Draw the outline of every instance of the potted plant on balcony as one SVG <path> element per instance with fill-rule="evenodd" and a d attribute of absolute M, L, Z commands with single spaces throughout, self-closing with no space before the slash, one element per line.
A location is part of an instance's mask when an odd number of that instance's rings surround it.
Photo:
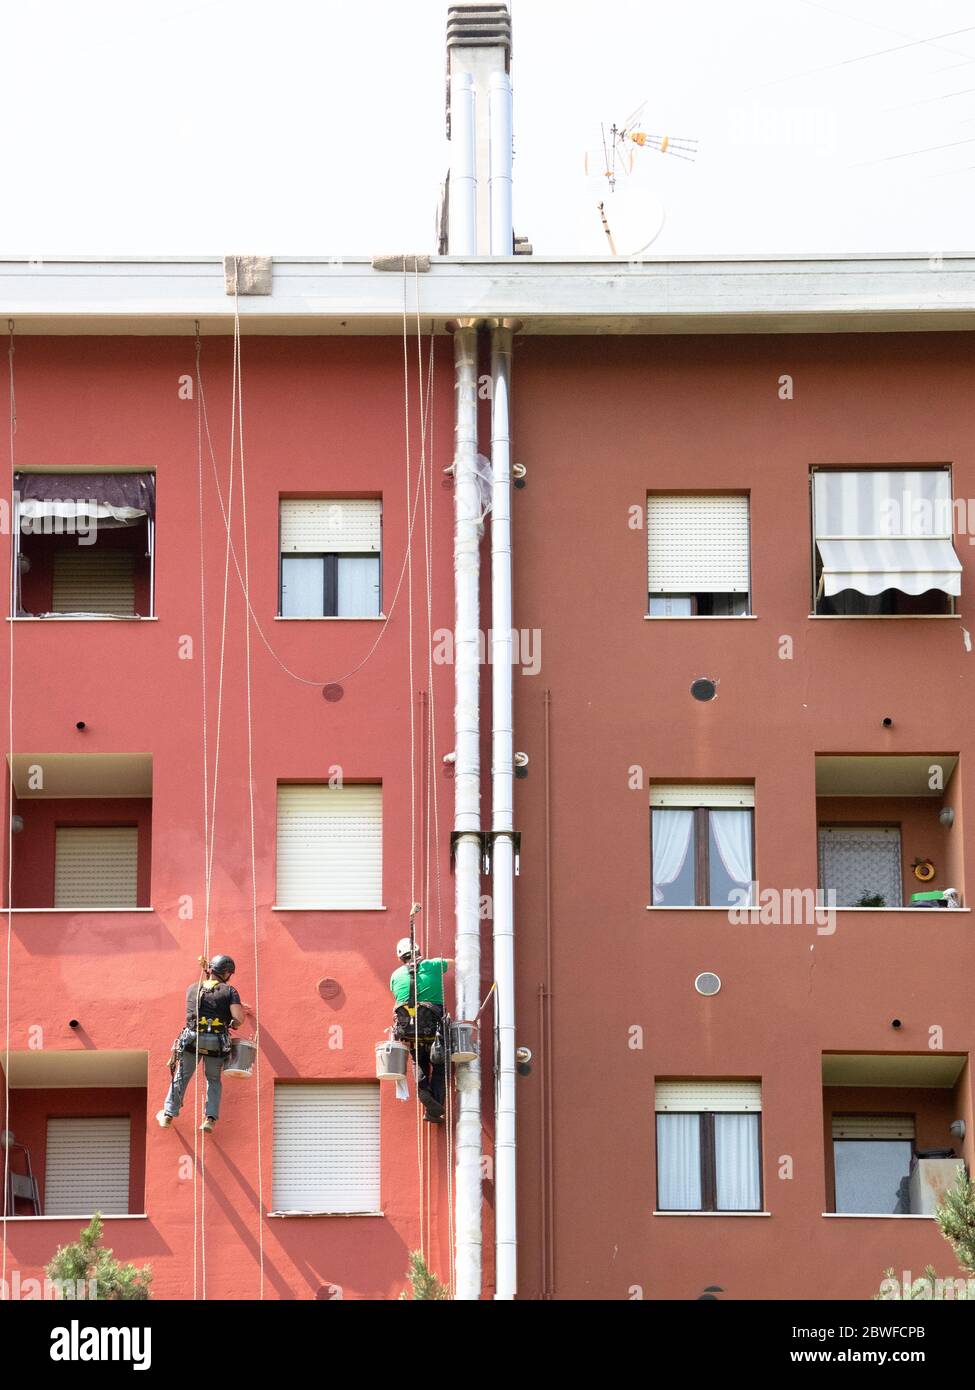
<path fill-rule="evenodd" d="M 886 900 L 884 895 L 876 893 L 864 892 L 853 906 L 867 908 L 881 908 L 886 906 Z"/>

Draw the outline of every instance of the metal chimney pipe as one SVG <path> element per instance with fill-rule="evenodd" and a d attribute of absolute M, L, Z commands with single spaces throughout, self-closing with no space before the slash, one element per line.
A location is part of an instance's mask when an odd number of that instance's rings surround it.
<path fill-rule="evenodd" d="M 492 491 L 491 540 L 492 781 L 492 881 L 494 978 L 496 983 L 497 1077 L 495 1108 L 495 1196 L 496 1300 L 512 1300 L 517 1290 L 516 1151 L 516 1074 L 514 917 L 514 804 L 512 544 L 511 533 L 511 433 L 510 400 L 512 346 L 512 325 L 504 321 L 491 329 L 492 421 L 491 425 Z"/>
<path fill-rule="evenodd" d="M 490 167 L 489 191 L 490 213 L 490 255 L 495 256 L 511 256 L 514 250 L 513 229 L 512 194 L 513 103 L 511 81 L 507 72 L 500 70 L 491 73 L 489 81 Z"/>
<path fill-rule="evenodd" d="M 455 811 L 454 816 L 455 894 L 455 1015 L 458 1021 L 474 1022 L 480 1005 L 480 883 L 482 858 L 480 804 L 480 615 L 479 602 L 481 510 L 477 481 L 477 326 L 471 319 L 454 328 L 455 387 L 454 544 Z M 482 1286 L 481 1086 L 479 1059 L 454 1068 L 458 1105 L 455 1136 L 455 1263 L 456 1299 L 479 1300 Z"/>
<path fill-rule="evenodd" d="M 448 251 L 449 255 L 466 256 L 476 255 L 477 249 L 476 109 L 476 98 L 473 74 L 457 72 L 450 78 L 450 143 L 451 151 L 449 197 Z"/>

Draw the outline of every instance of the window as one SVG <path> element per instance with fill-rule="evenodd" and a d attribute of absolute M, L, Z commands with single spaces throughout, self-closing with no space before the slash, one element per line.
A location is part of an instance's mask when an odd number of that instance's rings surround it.
<path fill-rule="evenodd" d="M 381 502 L 377 499 L 318 499 L 282 499 L 280 505 L 281 584 L 280 616 L 293 618 L 326 617 L 367 618 L 381 615 Z"/>
<path fill-rule="evenodd" d="M 647 511 L 648 553 L 648 610 L 650 617 L 741 616 L 749 614 L 749 500 L 747 496 L 670 494 L 648 496 Z"/>
<path fill-rule="evenodd" d="M 130 618 L 153 615 L 155 504 L 155 474 L 102 472 L 85 474 L 23 473 L 14 475 L 18 524 L 15 533 L 15 613 L 22 617 Z"/>
<path fill-rule="evenodd" d="M 278 791 L 277 854 L 277 906 L 287 908 L 334 909 L 367 909 L 382 907 L 382 787 L 374 784 L 346 785 L 337 789 L 319 784 L 280 784 Z"/>
<path fill-rule="evenodd" d="M 43 1213 L 48 1216 L 91 1216 L 97 1211 L 105 1216 L 129 1214 L 131 1120 L 129 1116 L 89 1118 L 49 1118 L 47 1128 Z"/>
<path fill-rule="evenodd" d="M 378 1083 L 358 1084 L 330 1083 L 286 1084 L 275 1084 L 272 1205 L 275 1212 L 342 1213 L 379 1213 L 381 1205 L 380 1172 L 380 1089 Z"/>
<path fill-rule="evenodd" d="M 835 904 L 839 907 L 871 906 L 876 907 L 898 907 L 902 905 L 901 831 L 897 826 L 878 827 L 846 825 L 824 825 L 819 828 L 820 885 L 828 902 L 830 891 L 835 893 Z"/>
<path fill-rule="evenodd" d="M 912 1115 L 833 1115 L 832 1124 L 836 1213 L 904 1214 L 911 1212 L 910 1191 L 910 1172 L 914 1149 L 915 1121 Z"/>
<path fill-rule="evenodd" d="M 961 566 L 952 544 L 953 512 L 949 469 L 904 470 L 815 470 L 812 475 L 814 583 L 814 613 L 835 616 L 874 616 L 908 614 L 941 614 L 952 612 L 954 598 L 960 594 Z"/>
<path fill-rule="evenodd" d="M 656 1090 L 657 1209 L 661 1211 L 759 1211 L 762 1204 L 760 1140 L 761 1085 L 759 1081 L 657 1081 Z"/>
<path fill-rule="evenodd" d="M 651 789 L 652 902 L 654 906 L 718 906 L 726 904 L 741 906 L 751 903 L 753 878 L 754 787 L 750 785 L 655 784 Z"/>

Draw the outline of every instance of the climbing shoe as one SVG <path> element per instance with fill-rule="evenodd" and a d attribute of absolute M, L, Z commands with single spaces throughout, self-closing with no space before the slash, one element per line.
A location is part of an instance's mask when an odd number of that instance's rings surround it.
<path fill-rule="evenodd" d="M 207 1116 L 204 1120 L 200 1127 L 201 1132 L 206 1133 L 211 1133 L 213 1130 L 216 1122 L 214 1118 Z"/>
<path fill-rule="evenodd" d="M 174 1118 L 161 1110 L 155 1117 L 161 1128 L 171 1127 Z"/>

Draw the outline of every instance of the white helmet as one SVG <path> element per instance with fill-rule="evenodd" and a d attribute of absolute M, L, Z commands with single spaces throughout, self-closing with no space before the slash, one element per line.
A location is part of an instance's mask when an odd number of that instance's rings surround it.
<path fill-rule="evenodd" d="M 398 941 L 396 949 L 397 956 L 402 960 L 409 958 L 414 954 L 415 949 L 410 937 L 404 937 Z"/>

